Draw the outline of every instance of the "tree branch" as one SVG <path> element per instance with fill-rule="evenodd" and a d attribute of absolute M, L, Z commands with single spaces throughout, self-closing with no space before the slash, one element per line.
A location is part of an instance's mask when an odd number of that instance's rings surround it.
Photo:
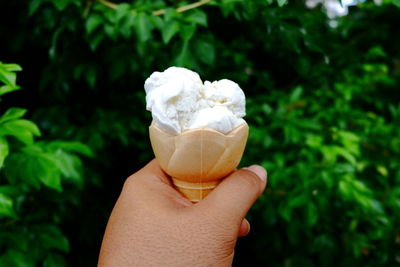
<path fill-rule="evenodd" d="M 98 2 L 112 9 L 117 9 L 118 7 L 118 5 L 112 2 L 110 2 L 106 0 L 98 0 Z"/>
<path fill-rule="evenodd" d="M 209 3 L 212 0 L 201 0 L 188 5 L 177 8 L 175 10 L 180 13 L 196 8 Z M 118 8 L 118 4 L 116 4 L 107 0 L 96 0 L 100 3 L 112 9 L 116 9 Z M 158 16 L 162 15 L 166 13 L 166 9 L 161 9 L 152 12 L 152 15 L 157 16 Z M 130 11 L 132 12 L 136 12 L 135 8 Z"/>

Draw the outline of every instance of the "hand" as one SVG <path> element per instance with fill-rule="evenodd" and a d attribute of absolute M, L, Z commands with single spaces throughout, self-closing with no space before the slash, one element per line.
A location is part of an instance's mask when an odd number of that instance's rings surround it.
<path fill-rule="evenodd" d="M 246 235 L 249 231 L 249 224 L 244 218 L 251 206 L 262 193 L 266 186 L 266 171 L 261 167 L 256 165 L 235 171 L 227 177 L 204 199 L 195 205 L 177 192 L 173 187 L 169 178 L 160 168 L 157 162 L 153 160 L 142 169 L 128 178 L 125 183 L 120 196 L 113 210 L 108 223 L 101 248 L 98 266 L 231 266 L 233 258 L 234 249 L 238 236 Z"/>

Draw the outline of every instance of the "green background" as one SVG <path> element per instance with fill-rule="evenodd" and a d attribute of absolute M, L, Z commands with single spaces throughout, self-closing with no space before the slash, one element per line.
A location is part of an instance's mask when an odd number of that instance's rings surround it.
<path fill-rule="evenodd" d="M 0 208 L 0 266 L 95 266 L 106 222 L 126 177 L 136 171 L 153 157 L 148 137 L 151 115 L 145 109 L 144 80 L 154 71 L 161 71 L 173 65 L 194 69 L 203 78 L 211 81 L 226 78 L 236 81 L 245 92 L 247 99 L 247 121 L 250 126 L 250 136 L 241 165 L 261 164 L 269 171 L 269 186 L 248 215 L 252 228 L 251 235 L 238 241 L 234 266 L 245 266 L 252 260 L 256 266 L 395 266 L 400 264 L 400 34 L 400 1 L 383 0 L 380 4 L 366 1 L 350 8 L 348 16 L 328 18 L 322 4 L 310 9 L 301 1 L 272 0 L 258 1 L 225 0 L 199 1 L 130 0 L 110 2 L 103 0 L 17 0 L 1 2 L 0 27 Z"/>

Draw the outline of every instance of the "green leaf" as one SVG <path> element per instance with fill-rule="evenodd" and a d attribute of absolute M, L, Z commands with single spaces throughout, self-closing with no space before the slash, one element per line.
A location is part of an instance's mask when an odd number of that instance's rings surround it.
<path fill-rule="evenodd" d="M 184 42 L 188 42 L 194 35 L 196 31 L 197 26 L 193 24 L 191 25 L 187 25 L 181 26 L 180 33 L 180 35 Z"/>
<path fill-rule="evenodd" d="M 316 223 L 318 219 L 318 212 L 317 208 L 313 202 L 309 202 L 306 207 L 306 217 L 307 225 L 310 227 L 314 226 Z"/>
<path fill-rule="evenodd" d="M 189 50 L 189 42 L 183 42 L 182 48 L 180 53 L 176 58 L 174 62 L 175 65 L 184 67 L 183 66 L 187 67 L 191 66 L 191 60 Z"/>
<path fill-rule="evenodd" d="M 345 148 L 338 146 L 324 146 L 320 149 L 323 155 L 326 162 L 331 164 L 336 162 L 338 156 L 341 156 L 353 165 L 356 165 L 357 162 L 356 157 L 347 150 Z"/>
<path fill-rule="evenodd" d="M 116 13 L 114 23 L 118 23 L 119 21 L 130 13 L 130 5 L 125 3 L 120 3 L 122 4 L 119 4 L 116 10 Z"/>
<path fill-rule="evenodd" d="M 32 16 L 39 8 L 43 3 L 47 1 L 48 0 L 36 0 L 34 1 L 30 1 L 29 4 L 29 16 Z"/>
<path fill-rule="evenodd" d="M 122 35 L 126 38 L 130 38 L 132 33 L 133 28 L 134 30 L 135 20 L 135 14 L 129 11 L 119 23 L 119 30 Z"/>
<path fill-rule="evenodd" d="M 86 145 L 79 142 L 69 141 L 54 141 L 50 143 L 48 143 L 48 148 L 52 149 L 54 151 L 61 149 L 70 152 L 78 153 L 82 155 L 84 155 L 88 157 L 93 157 L 94 155 L 92 151 L 89 146 Z"/>
<path fill-rule="evenodd" d="M 74 2 L 75 1 L 67 0 L 50 0 L 49 2 L 53 3 L 58 10 L 61 11 L 65 9 L 70 3 Z"/>
<path fill-rule="evenodd" d="M 282 217 L 283 218 L 287 221 L 289 222 L 291 220 L 292 212 L 292 208 L 287 205 L 283 203 L 279 206 L 279 213 Z"/>
<path fill-rule="evenodd" d="M 95 67 L 91 66 L 89 67 L 88 67 L 85 73 L 85 77 L 86 81 L 90 87 L 90 88 L 94 88 L 96 84 L 96 78 L 97 75 Z"/>
<path fill-rule="evenodd" d="M 52 158 L 58 168 L 61 172 L 61 173 L 64 177 L 68 178 L 78 185 L 81 186 L 83 185 L 83 181 L 80 170 L 81 166 L 81 162 L 79 158 L 75 155 L 66 153 L 62 150 L 58 150 L 53 156 Z"/>
<path fill-rule="evenodd" d="M 5 121 L 0 128 L 0 136 L 6 136 L 4 135 L 13 136 L 25 144 L 32 144 L 33 142 L 33 136 L 40 136 L 40 131 L 38 127 L 32 122 L 27 120 L 21 119 L 16 119 L 18 120 Z"/>
<path fill-rule="evenodd" d="M 288 206 L 291 206 L 289 207 L 293 208 L 305 205 L 306 204 L 309 202 L 309 199 L 307 195 L 303 193 L 300 193 L 294 197 L 289 199 Z"/>
<path fill-rule="evenodd" d="M 0 96 L 8 93 L 11 92 L 21 89 L 19 86 L 14 86 L 6 85 L 2 85 L 4 86 L 0 86 Z"/>
<path fill-rule="evenodd" d="M 62 267 L 66 266 L 66 263 L 64 259 L 60 254 L 54 253 L 50 253 L 46 258 L 43 264 L 43 267 Z"/>
<path fill-rule="evenodd" d="M 223 16 L 223 17 L 227 17 L 228 15 L 236 10 L 237 10 L 236 2 L 237 3 L 243 2 L 243 0 L 221 0 L 221 2 L 220 6 Z"/>
<path fill-rule="evenodd" d="M 170 7 L 169 7 L 165 9 L 165 12 L 163 16 L 165 22 L 169 21 L 173 19 L 178 18 L 180 17 L 181 13 L 178 13 L 174 8 Z"/>
<path fill-rule="evenodd" d="M 194 50 L 198 58 L 203 62 L 209 65 L 210 65 L 214 64 L 215 58 L 215 49 L 214 44 L 210 41 L 212 40 L 199 40 L 194 43 Z"/>
<path fill-rule="evenodd" d="M 34 172 L 32 172 L 35 168 L 35 162 L 32 163 L 32 158 L 27 155 L 23 153 L 11 153 L 7 158 L 4 167 L 4 172 L 6 177 L 10 184 L 15 185 L 30 185 L 37 189 L 40 187 L 40 182 Z"/>
<path fill-rule="evenodd" d="M 9 148 L 7 140 L 4 137 L 0 136 L 0 169 L 2 168 L 4 161 L 8 155 L 9 153 Z"/>
<path fill-rule="evenodd" d="M 15 218 L 16 216 L 13 209 L 13 202 L 11 198 L 9 196 L 2 193 L 0 193 L 0 217 L 10 217 Z"/>
<path fill-rule="evenodd" d="M 180 28 L 180 24 L 176 21 L 174 20 L 170 20 L 172 21 L 168 21 L 164 28 L 162 30 L 162 34 L 163 42 L 166 44 L 170 43 L 169 42 L 175 34 L 179 32 Z"/>
<path fill-rule="evenodd" d="M 17 251 L 19 250 L 9 249 L 7 252 L 0 257 L 0 266 L 24 267 L 34 267 L 35 265 L 32 260 L 29 256 L 30 254 L 25 252 Z"/>
<path fill-rule="evenodd" d="M 185 17 L 185 20 L 189 22 L 189 23 L 196 24 L 206 27 L 207 27 L 207 16 L 205 12 L 197 9 L 194 9 L 189 15 Z"/>
<path fill-rule="evenodd" d="M 0 193 L 7 194 L 5 195 L 12 196 L 16 196 L 21 195 L 23 191 L 21 189 L 19 186 L 9 185 L 1 185 L 0 188 Z"/>
<path fill-rule="evenodd" d="M 136 16 L 136 21 L 135 28 L 139 41 L 144 42 L 150 39 L 151 35 L 151 31 L 153 30 L 153 25 L 148 17 L 150 15 L 148 15 L 144 13 L 138 13 Z"/>
<path fill-rule="evenodd" d="M 386 177 L 387 175 L 388 177 L 388 171 L 386 167 L 382 165 L 378 165 L 376 168 L 377 170 L 381 175 Z M 1 163 L 0 166 L 1 168 Z M 0 156 L 1 158 L 1 154 Z"/>
<path fill-rule="evenodd" d="M 314 148 L 320 148 L 323 142 L 323 138 L 321 136 L 317 135 L 308 135 L 305 142 L 309 147 Z"/>
<path fill-rule="evenodd" d="M 22 67 L 20 65 L 12 63 L 8 64 L 4 64 L 0 62 L 0 68 L 3 68 L 7 70 L 8 71 L 14 72 L 17 71 L 21 71 L 22 69 Z"/>
<path fill-rule="evenodd" d="M 164 21 L 168 21 L 167 20 L 163 20 L 162 17 L 158 16 L 153 16 L 149 17 L 150 22 L 152 23 L 153 27 L 160 30 L 161 31 L 164 26 Z"/>
<path fill-rule="evenodd" d="M 61 173 L 58 167 L 56 162 L 51 155 L 43 154 L 36 158 L 36 162 L 35 165 L 30 165 L 31 169 L 34 174 L 44 185 L 57 191 L 62 191 L 61 182 Z M 30 161 L 33 162 L 35 161 Z"/>
<path fill-rule="evenodd" d="M 17 119 L 22 117 L 26 114 L 27 110 L 26 109 L 18 108 L 9 108 L 0 118 L 0 123 L 2 123 L 11 120 Z"/>
<path fill-rule="evenodd" d="M 58 227 L 57 227 L 53 225 L 46 225 L 39 228 L 42 230 L 39 234 L 39 239 L 42 243 L 47 249 L 56 249 L 64 252 L 68 252 L 69 250 L 69 244 L 68 240 L 63 234 Z"/>
<path fill-rule="evenodd" d="M 38 189 L 41 183 L 47 187 L 51 188 L 57 191 L 62 191 L 61 182 L 61 171 L 57 164 L 53 154 L 41 151 L 40 147 L 33 145 L 23 148 L 22 153 L 13 153 L 7 158 L 5 166 L 5 173 L 7 178 L 11 184 L 18 184 L 22 183 L 31 185 Z"/>
<path fill-rule="evenodd" d="M 40 132 L 38 127 L 33 122 L 26 120 L 11 120 L 13 121 L 8 121 L 2 124 L 0 128 L 0 136 L 13 136 L 23 143 L 28 145 L 33 143 L 33 135 L 40 136 Z"/>
<path fill-rule="evenodd" d="M 339 155 L 346 159 L 349 162 L 353 165 L 356 165 L 356 158 L 349 152 L 345 149 L 341 147 L 335 146 L 334 149 L 337 155 Z"/>
<path fill-rule="evenodd" d="M 400 0 L 392 0 L 392 3 L 398 7 L 400 8 Z"/>
<path fill-rule="evenodd" d="M 299 100 L 299 99 L 303 92 L 303 88 L 301 86 L 297 86 L 293 91 L 290 96 L 290 102 L 294 102 L 298 100 Z"/>
<path fill-rule="evenodd" d="M 88 34 L 90 34 L 100 26 L 104 21 L 102 17 L 98 14 L 91 14 L 87 19 L 85 25 L 86 30 Z"/>
<path fill-rule="evenodd" d="M 7 85 L 11 87 L 17 87 L 16 82 L 16 74 L 8 69 L 7 66 L 7 64 L 4 64 L 0 63 L 0 81 Z"/>
<path fill-rule="evenodd" d="M 97 31 L 95 34 L 89 37 L 89 44 L 92 51 L 95 51 L 99 45 L 104 39 L 106 37 L 104 33 L 105 32 L 101 32 L 97 33 Z"/>
<path fill-rule="evenodd" d="M 277 2 L 280 8 L 281 7 L 283 6 L 288 3 L 286 2 L 289 0 L 277 0 Z"/>
<path fill-rule="evenodd" d="M 60 37 L 62 32 L 64 31 L 64 27 L 60 26 L 55 32 L 52 37 L 51 45 L 49 50 L 49 54 L 50 58 L 54 60 L 56 58 L 57 54 L 57 46 L 59 38 Z"/>

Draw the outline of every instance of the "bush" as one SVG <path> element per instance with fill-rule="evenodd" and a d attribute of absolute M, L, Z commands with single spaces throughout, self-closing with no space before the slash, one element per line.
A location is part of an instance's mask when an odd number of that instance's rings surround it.
<path fill-rule="evenodd" d="M 253 234 L 239 242 L 235 260 L 236 265 L 245 264 L 251 256 L 257 265 L 290 266 L 378 266 L 399 264 L 400 209 L 400 95 L 398 91 L 400 80 L 400 40 L 396 26 L 400 13 L 398 0 L 383 1 L 380 5 L 365 1 L 352 8 L 346 17 L 327 18 L 322 4 L 311 10 L 301 1 L 238 1 L 227 0 L 172 3 L 168 1 L 84 1 L 74 0 L 52 1 L 8 1 L 2 5 L 7 14 L 2 16 L 0 25 L 1 41 L 0 58 L 24 66 L 21 83 L 29 92 L 15 92 L 5 105 L 8 109 L 17 101 L 30 110 L 31 118 L 41 129 L 44 140 L 70 140 L 70 142 L 34 142 L 35 153 L 45 154 L 54 160 L 57 150 L 81 163 L 73 152 L 81 152 L 82 144 L 86 144 L 97 156 L 84 164 L 85 178 L 71 179 L 71 172 L 64 172 L 67 161 L 57 164 L 43 163 L 44 168 L 54 167 L 51 174 L 26 174 L 17 159 L 26 151 L 26 144 L 13 140 L 16 150 L 8 155 L 0 179 L 1 186 L 8 186 L 10 177 L 17 177 L 40 197 L 40 211 L 32 208 L 23 211 L 24 216 L 39 218 L 44 225 L 34 229 L 58 232 L 46 236 L 59 236 L 70 248 L 53 246 L 53 241 L 44 241 L 40 252 L 24 253 L 24 257 L 42 262 L 48 249 L 59 259 L 65 254 L 68 265 L 94 265 L 107 218 L 125 178 L 153 157 L 146 130 L 152 118 L 145 110 L 143 82 L 152 72 L 176 65 L 194 69 L 206 80 L 231 79 L 239 83 L 247 96 L 247 120 L 250 126 L 250 135 L 242 166 L 259 162 L 269 170 L 269 187 L 249 215 Z M 0 252 L 6 260 L 25 250 L 4 238 L 0 238 Z M 11 216 L 11 202 L 27 194 L 18 192 L 13 195 L 5 192 L 3 216 Z M 34 226 L 33 221 L 17 220 L 16 225 Z M 56 184 L 49 185 L 44 177 L 59 177 Z M 14 241 L 22 242 L 21 234 L 14 234 Z M 29 130 L 31 135 L 38 133 L 36 127 Z M 13 113 L 22 115 L 23 111 L 14 109 Z M 1 219 L 2 225 L 10 219 Z"/>
<path fill-rule="evenodd" d="M 37 265 L 52 266 L 65 266 L 63 255 L 69 251 L 69 243 L 59 226 L 66 216 L 65 212 L 79 201 L 79 192 L 82 188 L 83 182 L 82 161 L 76 154 L 91 156 L 93 152 L 85 145 L 77 142 L 57 141 L 34 141 L 34 136 L 40 136 L 40 131 L 36 124 L 31 121 L 22 118 L 28 110 L 18 108 L 9 108 L 0 118 L 0 230 L 0 246 L 2 254 L 0 258 L 0 266 L 33 266 Z M 0 96 L 19 89 L 16 83 L 16 76 L 15 71 L 20 71 L 21 67 L 15 64 L 4 64 L 0 62 L 0 81 L 5 84 L 0 87 Z"/>

